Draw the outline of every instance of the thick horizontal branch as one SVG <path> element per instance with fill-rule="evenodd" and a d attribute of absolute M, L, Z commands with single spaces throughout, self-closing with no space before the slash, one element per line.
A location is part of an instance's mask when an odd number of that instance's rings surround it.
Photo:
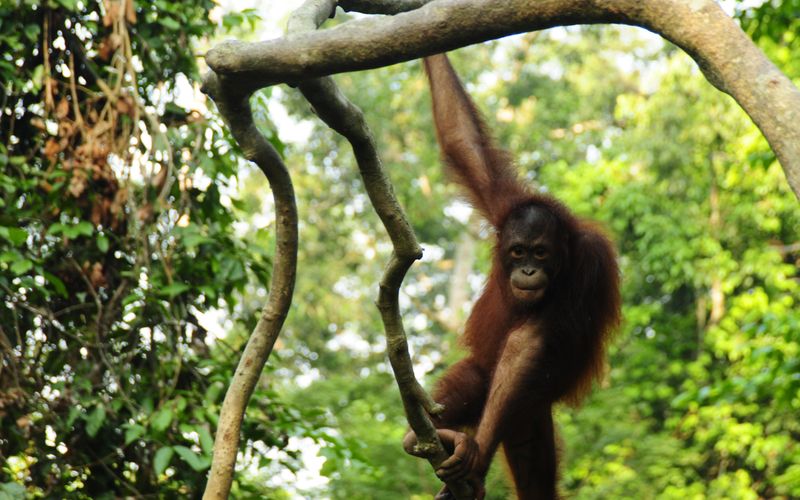
<path fill-rule="evenodd" d="M 353 11 L 370 14 L 388 14 L 392 15 L 417 9 L 432 0 L 339 0 L 338 5 L 347 11 Z"/>
<path fill-rule="evenodd" d="M 376 68 L 512 34 L 576 24 L 618 23 L 639 26 L 658 33 L 682 48 L 694 58 L 712 84 L 732 96 L 750 116 L 766 137 L 781 163 L 794 192 L 800 197 L 800 103 L 800 91 L 765 56 L 713 0 L 505 0 L 435 0 L 415 10 L 394 15 L 354 20 L 327 30 L 291 35 L 280 39 L 256 43 L 226 42 L 209 51 L 206 62 L 219 74 L 236 74 L 241 86 L 253 89 L 278 83 L 294 82 L 336 73 Z M 367 0 L 360 0 L 344 6 L 366 10 Z M 375 1 L 373 11 L 379 11 L 385 2 Z M 403 1 L 401 9 L 410 5 Z"/>
<path fill-rule="evenodd" d="M 574 0 L 513 0 L 502 2 L 491 0 L 438 0 L 426 4 L 418 9 L 388 17 L 373 17 L 351 21 L 329 29 L 307 33 L 291 34 L 283 38 L 264 42 L 248 43 L 233 41 L 224 42 L 208 52 L 206 59 L 210 67 L 217 73 L 246 73 L 251 79 L 250 84 L 261 86 L 298 81 L 307 78 L 343 72 L 377 68 L 513 34 L 556 26 L 581 23 L 619 22 L 602 9 L 590 7 L 586 1 Z"/>

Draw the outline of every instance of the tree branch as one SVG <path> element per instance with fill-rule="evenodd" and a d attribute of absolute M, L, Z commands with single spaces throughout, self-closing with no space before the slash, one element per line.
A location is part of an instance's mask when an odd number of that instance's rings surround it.
<path fill-rule="evenodd" d="M 392 15 L 417 9 L 432 0 L 339 0 L 338 5 L 346 11 L 352 11 L 370 14 L 379 14 Z"/>
<path fill-rule="evenodd" d="M 255 127 L 249 102 L 250 92 L 241 92 L 225 78 L 209 73 L 204 80 L 203 89 L 214 101 L 247 159 L 254 162 L 266 176 L 271 186 L 276 212 L 276 245 L 269 299 L 247 343 L 223 402 L 216 434 L 211 468 L 203 499 L 224 499 L 228 497 L 232 483 L 241 425 L 247 405 L 288 313 L 295 285 L 298 239 L 298 219 L 293 187 L 288 170 L 273 147 Z"/>
<path fill-rule="evenodd" d="M 220 74 L 237 74 L 242 87 L 256 88 L 342 72 L 376 68 L 512 34 L 575 24 L 617 23 L 639 26 L 659 34 L 676 44 L 693 57 L 711 83 L 734 98 L 762 131 L 778 158 L 796 195 L 800 198 L 800 126 L 800 91 L 755 45 L 731 18 L 712 0 L 505 0 L 434 0 L 417 9 L 388 17 L 376 17 L 354 20 L 327 30 L 289 35 L 280 39 L 255 43 L 225 42 L 209 51 L 206 58 L 210 67 Z M 424 2 L 405 1 L 392 8 L 385 0 L 343 0 L 344 7 L 354 10 L 392 13 Z"/>
<path fill-rule="evenodd" d="M 298 87 L 320 118 L 331 128 L 346 138 L 351 143 L 368 196 L 390 237 L 394 250 L 381 282 L 377 304 L 385 329 L 388 355 L 399 389 L 409 424 L 417 435 L 420 447 L 428 452 L 428 459 L 435 470 L 448 456 L 427 414 L 441 411 L 441 406 L 436 404 L 419 383 L 414 374 L 398 302 L 399 290 L 407 271 L 416 259 L 421 258 L 422 252 L 412 228 L 394 193 L 391 182 L 384 172 L 373 136 L 360 109 L 348 100 L 330 77 L 300 82 Z M 316 29 L 336 7 L 336 0 L 309 0 L 289 18 L 288 33 L 297 33 Z M 450 490 L 457 498 L 471 499 L 475 497 L 468 484 L 463 481 L 447 485 Z"/>

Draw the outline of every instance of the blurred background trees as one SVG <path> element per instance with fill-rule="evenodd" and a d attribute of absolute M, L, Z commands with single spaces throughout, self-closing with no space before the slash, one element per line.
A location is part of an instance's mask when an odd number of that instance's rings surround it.
<path fill-rule="evenodd" d="M 259 17 L 252 11 L 226 13 L 213 2 L 16 1 L 0 5 L 0 299 L 0 497 L 192 496 L 202 490 L 219 403 L 241 347 L 267 292 L 272 236 L 268 188 L 258 172 L 244 164 L 196 90 L 197 58 L 213 35 L 251 36 Z M 710 87 L 687 55 L 646 32 L 618 27 L 556 29 L 462 49 L 452 59 L 501 142 L 514 153 L 525 176 L 585 215 L 604 222 L 617 243 L 624 275 L 625 322 L 612 348 L 609 378 L 580 410 L 559 409 L 558 419 L 566 450 L 562 486 L 574 498 L 790 498 L 800 496 L 800 207 L 762 136 L 732 100 Z M 372 303 L 389 244 L 361 186 L 349 147 L 318 122 L 294 90 L 283 87 L 256 96 L 263 126 L 293 171 L 301 219 L 298 284 L 293 309 L 247 415 L 235 497 L 429 498 L 439 483 L 424 462 L 404 455 L 399 445 L 406 424 L 384 351 L 381 323 Z M 429 383 L 458 356 L 457 331 L 488 270 L 487 231 L 443 180 L 432 131 L 427 90 L 417 61 L 373 71 L 337 76 L 337 83 L 364 110 L 376 133 L 387 168 L 425 250 L 425 258 L 411 270 L 401 299 L 418 373 Z M 742 3 L 737 13 L 747 31 L 795 82 L 800 82 L 800 1 Z M 501 466 L 489 478 L 490 498 L 507 498 Z M 261 26 L 277 21 L 266 12 Z"/>

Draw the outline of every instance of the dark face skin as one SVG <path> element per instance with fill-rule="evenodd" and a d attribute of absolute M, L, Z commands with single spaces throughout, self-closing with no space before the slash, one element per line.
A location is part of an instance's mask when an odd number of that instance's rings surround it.
<path fill-rule="evenodd" d="M 503 266 L 509 278 L 509 283 L 513 296 L 522 303 L 530 305 L 540 302 L 544 297 L 549 286 L 560 269 L 563 251 L 558 243 L 556 219 L 547 211 L 535 206 L 528 206 L 515 211 L 510 215 L 503 228 L 500 237 L 500 249 Z"/>

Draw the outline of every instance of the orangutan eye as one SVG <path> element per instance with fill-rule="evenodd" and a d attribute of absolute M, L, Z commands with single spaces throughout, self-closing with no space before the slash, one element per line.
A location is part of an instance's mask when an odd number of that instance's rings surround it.
<path fill-rule="evenodd" d="M 550 255 L 545 247 L 536 247 L 534 250 L 534 257 L 537 259 L 541 260 L 545 259 Z"/>
<path fill-rule="evenodd" d="M 520 246 L 515 246 L 510 249 L 510 254 L 512 258 L 517 259 L 524 257 L 525 253 L 524 249 Z"/>

